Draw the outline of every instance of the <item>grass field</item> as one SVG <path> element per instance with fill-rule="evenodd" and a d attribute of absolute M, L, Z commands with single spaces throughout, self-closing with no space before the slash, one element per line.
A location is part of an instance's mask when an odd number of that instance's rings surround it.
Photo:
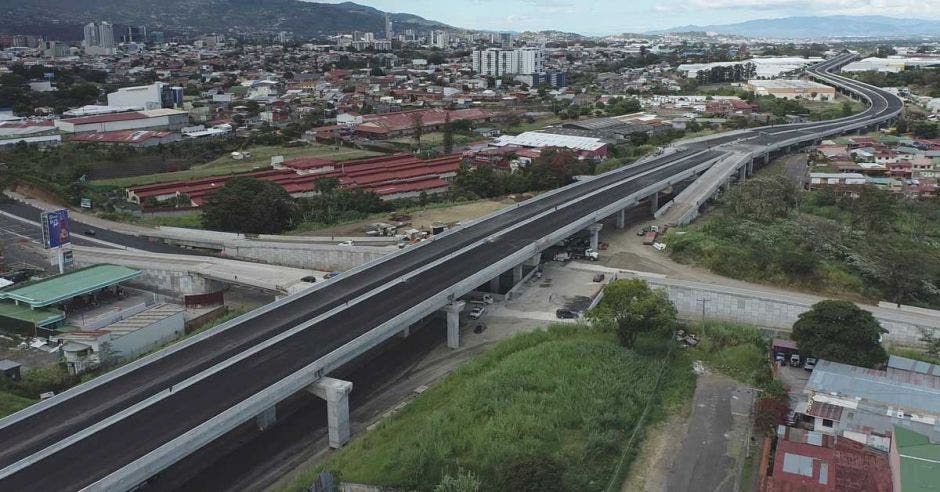
<path fill-rule="evenodd" d="M 183 180 L 190 180 L 208 177 L 229 175 L 270 168 L 270 157 L 278 155 L 282 155 L 287 160 L 303 157 L 317 157 L 326 159 L 349 160 L 375 156 L 380 154 L 374 152 L 341 147 L 337 150 L 332 146 L 318 144 L 301 147 L 267 146 L 257 146 L 243 150 L 252 154 L 252 160 L 233 160 L 230 155 L 226 155 L 205 164 L 195 166 L 188 170 L 181 171 L 102 180 L 96 180 L 91 184 L 123 187 L 136 186 Z"/>
<path fill-rule="evenodd" d="M 511 338 L 458 370 L 440 384 L 421 395 L 402 410 L 337 453 L 324 467 L 309 471 L 292 485 L 290 490 L 304 490 L 321 469 L 331 470 L 347 481 L 419 490 L 431 490 L 446 476 L 469 470 L 482 481 L 479 490 L 577 490 L 581 491 L 606 490 L 611 482 L 618 489 L 622 479 L 617 470 L 627 470 L 646 425 L 690 397 L 695 384 L 688 360 L 681 358 L 666 365 L 662 341 L 646 344 L 646 348 L 631 352 L 620 347 L 612 336 L 581 326 L 563 325 Z M 642 427 L 635 425 L 650 401 L 651 414 Z M 663 378 L 658 392 L 654 392 L 657 376 L 664 367 Z"/>
<path fill-rule="evenodd" d="M 432 132 L 422 135 L 421 140 L 421 144 L 424 146 L 430 145 L 434 146 L 443 145 L 444 132 Z M 477 135 L 468 135 L 454 133 L 454 145 L 457 146 L 463 145 L 475 141 L 484 140 L 487 138 Z M 415 142 L 414 137 L 409 136 L 391 140 L 389 142 L 407 145 L 413 145 Z"/>
<path fill-rule="evenodd" d="M 16 412 L 33 404 L 36 401 L 26 398 L 4 391 L 0 390 L 0 418 L 1 418 Z"/>

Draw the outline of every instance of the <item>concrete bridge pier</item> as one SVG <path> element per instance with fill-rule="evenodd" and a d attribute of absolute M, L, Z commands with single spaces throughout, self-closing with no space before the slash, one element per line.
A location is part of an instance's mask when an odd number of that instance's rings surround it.
<path fill-rule="evenodd" d="M 495 293 L 499 293 L 499 292 L 501 285 L 501 274 L 490 280 L 490 291 L 495 294 Z"/>
<path fill-rule="evenodd" d="M 259 430 L 264 431 L 266 430 L 276 423 L 276 405 L 272 405 L 260 413 L 255 417 L 256 423 Z"/>
<path fill-rule="evenodd" d="M 747 162 L 746 167 L 746 172 L 747 176 L 753 176 L 754 174 L 754 163 L 753 159 L 752 159 Z"/>
<path fill-rule="evenodd" d="M 599 223 L 595 223 L 588 228 L 591 234 L 590 239 L 590 248 L 597 251 L 599 244 L 599 232 L 602 228 L 603 224 Z"/>
<path fill-rule="evenodd" d="M 513 267 L 512 271 L 513 281 L 512 285 L 514 286 L 518 284 L 522 281 L 524 271 L 523 270 L 524 264 L 520 264 Z"/>
<path fill-rule="evenodd" d="M 541 261 L 541 253 L 537 253 L 539 254 L 534 255 L 527 260 L 525 264 L 526 265 L 531 267 L 536 268 L 538 267 Z"/>
<path fill-rule="evenodd" d="M 408 325 L 399 332 L 399 336 L 402 338 L 407 338 L 411 335 L 410 334 L 411 325 Z"/>
<path fill-rule="evenodd" d="M 464 301 L 453 301 L 444 308 L 446 315 L 447 346 L 452 349 L 456 349 L 459 348 L 460 339 L 459 332 L 460 313 L 466 304 Z"/>
<path fill-rule="evenodd" d="M 747 175 L 748 164 L 743 164 L 738 170 L 738 181 L 743 183 L 746 179 Z"/>
<path fill-rule="evenodd" d="M 325 377 L 308 386 L 308 391 L 327 401 L 327 407 L 329 444 L 332 449 L 337 449 L 343 446 L 350 440 L 349 405 L 349 395 L 353 386 L 352 382 Z"/>
<path fill-rule="evenodd" d="M 615 214 L 616 225 L 616 229 L 621 230 L 625 228 L 626 213 L 626 209 L 622 209 Z"/>
<path fill-rule="evenodd" d="M 658 191 L 651 195 L 650 196 L 650 203 L 651 213 L 654 214 L 658 211 L 659 207 L 659 193 Z"/>

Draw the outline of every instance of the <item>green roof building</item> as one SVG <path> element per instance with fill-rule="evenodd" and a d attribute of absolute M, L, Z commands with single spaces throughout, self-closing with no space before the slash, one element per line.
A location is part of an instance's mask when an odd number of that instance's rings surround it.
<path fill-rule="evenodd" d="M 0 327 L 9 332 L 16 332 L 25 335 L 39 335 L 41 329 L 48 334 L 62 325 L 66 318 L 66 313 L 59 307 L 76 297 L 94 293 L 140 276 L 142 271 L 118 265 L 103 264 L 84 268 L 65 274 L 32 281 L 0 290 Z"/>
<path fill-rule="evenodd" d="M 931 443 L 928 437 L 900 426 L 895 426 L 891 450 L 890 461 L 894 483 L 894 490 L 906 492 L 935 492 L 940 489 L 940 444 Z"/>

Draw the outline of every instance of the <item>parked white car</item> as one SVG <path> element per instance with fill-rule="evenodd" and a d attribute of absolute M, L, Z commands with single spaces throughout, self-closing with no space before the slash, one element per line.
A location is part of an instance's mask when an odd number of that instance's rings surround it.
<path fill-rule="evenodd" d="M 468 317 L 473 320 L 476 320 L 483 316 L 486 311 L 485 306 L 481 305 L 477 305 L 469 312 Z"/>

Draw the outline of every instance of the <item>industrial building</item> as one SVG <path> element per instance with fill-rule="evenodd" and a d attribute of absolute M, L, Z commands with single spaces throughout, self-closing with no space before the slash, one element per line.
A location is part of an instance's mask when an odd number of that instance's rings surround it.
<path fill-rule="evenodd" d="M 189 117 L 187 112 L 171 109 L 155 109 L 150 110 L 100 115 L 56 120 L 53 125 L 64 133 L 105 132 L 111 132 L 125 130 L 180 130 L 188 125 Z"/>
<path fill-rule="evenodd" d="M 111 359 L 128 359 L 154 349 L 183 335 L 185 331 L 185 310 L 180 306 L 169 304 L 160 304 L 98 329 L 72 331 L 50 337 L 50 341 L 60 344 L 63 357 L 70 373 L 75 374 L 81 373 Z"/>
<path fill-rule="evenodd" d="M 325 178 L 337 178 L 343 188 L 375 193 L 384 200 L 418 197 L 421 193 L 432 194 L 443 192 L 449 189 L 449 182 L 455 175 L 464 157 L 458 154 L 423 160 L 409 154 L 394 155 L 340 162 L 316 158 L 301 158 L 274 164 L 274 169 L 237 175 L 271 181 L 281 186 L 294 197 L 310 196 L 316 193 L 316 181 Z M 224 185 L 231 175 L 196 180 L 143 186 L 127 189 L 127 200 L 138 204 L 150 198 L 160 201 L 183 195 L 188 196 L 194 206 L 201 206 L 205 201 L 206 195 Z"/>
<path fill-rule="evenodd" d="M 601 159 L 606 157 L 608 153 L 608 145 L 599 138 L 530 131 L 514 136 L 502 136 L 496 139 L 492 145 L 499 147 L 510 145 L 538 149 L 553 147 L 570 149 L 578 153 L 580 158 L 591 159 Z"/>
<path fill-rule="evenodd" d="M 183 87 L 172 87 L 162 82 L 156 82 L 149 85 L 119 88 L 118 90 L 107 94 L 108 106 L 129 108 L 135 110 L 148 110 L 179 107 L 182 103 L 183 93 Z"/>
<path fill-rule="evenodd" d="M 120 145 L 137 148 L 154 146 L 178 142 L 182 139 L 182 135 L 176 132 L 162 131 L 138 130 L 121 130 L 110 132 L 84 133 L 71 137 L 70 142 L 96 143 L 110 145 Z"/>
<path fill-rule="evenodd" d="M 827 85 L 811 81 L 795 79 L 777 79 L 773 80 L 749 80 L 747 84 L 747 89 L 759 96 L 773 96 L 777 98 L 788 99 L 806 99 L 818 101 L 831 101 L 835 99 L 835 88 Z"/>

